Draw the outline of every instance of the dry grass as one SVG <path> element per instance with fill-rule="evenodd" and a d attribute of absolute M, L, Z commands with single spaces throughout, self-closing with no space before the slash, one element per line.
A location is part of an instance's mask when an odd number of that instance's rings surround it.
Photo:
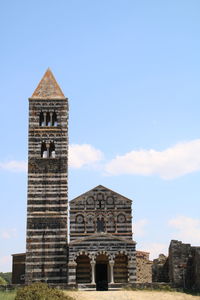
<path fill-rule="evenodd" d="M 74 298 L 74 299 L 79 300 L 200 300 L 200 296 L 196 296 L 188 295 L 183 293 L 175 292 L 151 291 L 69 291 L 66 293 Z"/>

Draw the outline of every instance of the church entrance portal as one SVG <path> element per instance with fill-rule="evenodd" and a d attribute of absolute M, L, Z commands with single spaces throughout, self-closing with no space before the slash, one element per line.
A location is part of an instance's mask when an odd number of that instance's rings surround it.
<path fill-rule="evenodd" d="M 108 290 L 108 283 L 107 268 L 107 264 L 96 264 L 96 289 L 100 291 L 101 290 Z"/>
<path fill-rule="evenodd" d="M 104 255 L 100 255 L 97 257 L 96 264 L 96 288 L 98 291 L 107 290 L 108 290 L 108 258 Z"/>

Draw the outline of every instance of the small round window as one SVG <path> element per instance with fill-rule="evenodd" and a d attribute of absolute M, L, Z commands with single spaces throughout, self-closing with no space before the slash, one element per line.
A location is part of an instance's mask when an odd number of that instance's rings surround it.
<path fill-rule="evenodd" d="M 117 218 L 118 222 L 121 223 L 125 223 L 126 219 L 124 215 L 123 214 L 119 214 Z"/>

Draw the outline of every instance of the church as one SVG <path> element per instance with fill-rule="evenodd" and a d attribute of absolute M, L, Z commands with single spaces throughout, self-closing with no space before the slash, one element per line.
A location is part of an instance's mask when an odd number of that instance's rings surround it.
<path fill-rule="evenodd" d="M 120 288 L 126 285 L 131 285 L 135 287 L 144 285 L 152 287 L 164 282 L 174 287 L 191 289 L 200 291 L 200 247 L 192 246 L 173 239 L 170 244 L 168 257 L 162 254 L 152 262 L 149 258 L 149 252 L 136 251 L 136 244 L 133 239 L 132 224 L 132 201 L 124 196 L 106 187 L 99 185 L 68 202 L 68 114 L 69 110 L 68 101 L 55 79 L 50 69 L 48 69 L 39 83 L 33 94 L 29 99 L 28 164 L 27 222 L 26 247 L 26 253 L 13 254 L 12 277 L 12 284 L 29 284 L 39 281 L 45 282 L 51 285 L 66 288 L 109 290 Z"/>
<path fill-rule="evenodd" d="M 95 187 L 74 199 L 68 203 L 68 113 L 68 100 L 64 95 L 50 69 L 48 69 L 39 83 L 33 94 L 29 99 L 28 163 L 27 227 L 26 244 L 26 253 L 13 255 L 13 283 L 29 284 L 36 281 L 41 281 L 57 285 L 75 287 L 83 285 L 99 290 L 106 290 L 113 287 L 136 282 L 136 253 L 132 230 L 132 201 L 124 196 L 117 193 L 101 185 Z M 70 229 L 68 233 L 68 222 Z"/>

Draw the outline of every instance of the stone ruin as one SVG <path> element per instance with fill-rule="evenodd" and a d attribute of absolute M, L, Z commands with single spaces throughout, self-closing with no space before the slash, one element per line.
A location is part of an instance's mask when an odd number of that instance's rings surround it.
<path fill-rule="evenodd" d="M 169 247 L 169 252 L 168 257 L 164 256 L 163 254 L 159 255 L 159 258 L 153 261 L 152 270 L 152 278 L 154 282 L 164 282 L 169 283 L 172 287 L 193 290 L 200 290 L 200 247 L 194 247 L 189 244 L 185 244 L 180 241 L 176 240 L 172 240 Z"/>

